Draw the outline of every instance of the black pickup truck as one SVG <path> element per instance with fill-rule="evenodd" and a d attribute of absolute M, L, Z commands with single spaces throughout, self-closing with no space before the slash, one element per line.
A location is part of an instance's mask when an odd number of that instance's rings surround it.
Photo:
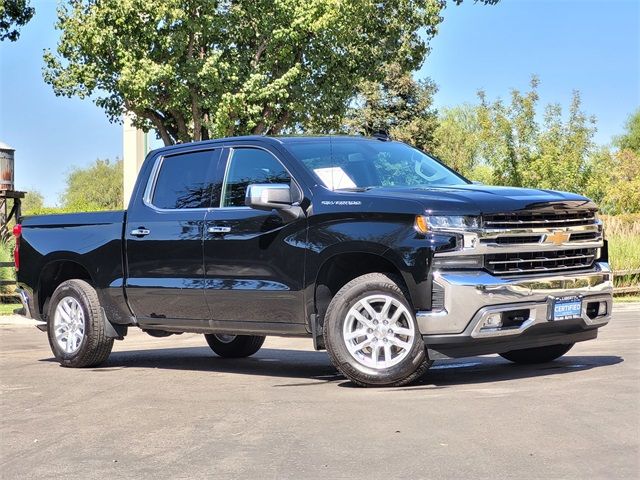
<path fill-rule="evenodd" d="M 598 328 L 609 322 L 612 305 L 612 282 L 603 230 L 595 204 L 582 196 L 554 191 L 475 185 L 432 157 L 405 144 L 385 139 L 350 137 L 257 137 L 249 136 L 178 145 L 154 150 L 145 160 L 126 211 L 26 217 L 16 226 L 18 281 L 26 315 L 43 322 L 38 328 L 47 332 L 52 351 L 61 364 L 68 367 L 94 366 L 107 360 L 115 339 L 123 339 L 130 325 L 156 336 L 193 332 L 203 334 L 212 350 L 222 357 L 246 357 L 258 351 L 267 335 L 311 337 L 317 350 L 326 348 L 334 365 L 354 383 L 366 386 L 407 384 L 422 375 L 435 359 L 498 353 L 510 361 L 521 363 L 548 362 L 565 354 L 575 342 L 596 338 Z"/>

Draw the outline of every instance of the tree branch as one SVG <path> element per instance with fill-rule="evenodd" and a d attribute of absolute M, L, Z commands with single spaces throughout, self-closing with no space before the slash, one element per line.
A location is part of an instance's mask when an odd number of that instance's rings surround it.
<path fill-rule="evenodd" d="M 270 127 L 267 133 L 271 135 L 276 135 L 280 133 L 280 132 L 288 122 L 291 116 L 291 110 L 286 110 L 280 115 L 278 119 L 272 127 Z"/>
<path fill-rule="evenodd" d="M 192 113 L 193 121 L 193 141 L 200 141 L 202 138 L 202 112 L 198 103 L 197 93 L 194 87 L 191 87 L 190 89 Z"/>
<path fill-rule="evenodd" d="M 271 107 L 266 104 L 262 111 L 261 115 L 261 119 L 258 123 L 252 130 L 252 134 L 263 134 L 267 128 L 267 122 L 268 118 L 272 115 L 273 111 Z"/>
<path fill-rule="evenodd" d="M 258 47 L 258 48 L 253 58 L 250 63 L 250 64 L 253 69 L 257 68 L 257 66 L 262 56 L 268 45 L 268 38 L 265 38 Z"/>
<path fill-rule="evenodd" d="M 182 113 L 176 110 L 170 110 L 170 112 L 174 119 L 175 119 L 178 131 L 178 138 L 182 141 L 189 141 L 191 137 L 190 137 L 186 123 L 186 122 Z"/>
<path fill-rule="evenodd" d="M 165 146 L 173 145 L 175 142 L 173 138 L 170 135 L 167 128 L 165 126 L 162 118 L 157 113 L 149 109 L 145 109 L 142 116 L 150 120 L 158 132 Z"/>

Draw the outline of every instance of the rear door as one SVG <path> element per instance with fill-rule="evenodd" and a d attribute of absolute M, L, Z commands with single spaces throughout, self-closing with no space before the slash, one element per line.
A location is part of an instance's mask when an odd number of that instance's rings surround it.
<path fill-rule="evenodd" d="M 248 184 L 285 183 L 299 191 L 297 184 L 279 158 L 271 151 L 255 146 L 236 146 L 227 150 L 222 189 L 219 202 L 213 204 L 206 217 L 204 243 L 205 275 L 205 294 L 214 322 L 243 322 L 276 324 L 291 323 L 304 323 L 303 279 L 306 231 L 306 218 L 285 222 L 276 212 L 259 211 L 245 206 L 245 195 Z"/>
<path fill-rule="evenodd" d="M 203 239 L 205 214 L 220 186 L 215 183 L 215 174 L 220 156 L 221 148 L 184 151 L 156 158 L 144 196 L 138 195 L 128 211 L 125 232 L 128 271 L 126 289 L 129 303 L 137 317 L 141 319 L 156 319 L 156 324 L 173 323 L 171 319 L 194 320 L 206 320 L 210 316 L 204 295 Z"/>

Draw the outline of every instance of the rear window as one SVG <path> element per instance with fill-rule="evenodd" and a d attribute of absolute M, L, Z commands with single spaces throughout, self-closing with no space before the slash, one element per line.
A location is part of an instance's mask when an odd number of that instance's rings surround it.
<path fill-rule="evenodd" d="M 163 159 L 157 178 L 152 199 L 152 203 L 155 207 L 165 209 L 182 209 L 207 208 L 211 205 L 212 197 L 217 190 L 212 179 L 220 150 L 209 150 L 170 156 Z"/>

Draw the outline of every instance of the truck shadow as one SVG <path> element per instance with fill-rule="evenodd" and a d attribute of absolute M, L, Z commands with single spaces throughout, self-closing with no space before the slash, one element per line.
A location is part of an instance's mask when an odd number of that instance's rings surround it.
<path fill-rule="evenodd" d="M 342 387 L 355 387 L 331 365 L 327 352 L 265 348 L 250 358 L 228 359 L 217 357 L 207 347 L 188 347 L 145 350 L 135 350 L 114 352 L 103 366 L 91 369 L 95 372 L 108 372 L 125 368 L 140 368 L 201 371 L 293 379 L 307 379 L 303 382 L 276 384 L 272 386 L 309 386 L 324 383 L 336 382 Z M 582 371 L 615 365 L 624 361 L 622 357 L 607 355 L 568 355 L 550 363 L 535 365 L 515 365 L 497 356 L 486 356 L 436 361 L 422 378 L 400 390 L 408 390 L 442 388 L 458 385 L 492 383 L 535 377 L 575 374 Z M 53 358 L 42 361 L 55 361 Z"/>

